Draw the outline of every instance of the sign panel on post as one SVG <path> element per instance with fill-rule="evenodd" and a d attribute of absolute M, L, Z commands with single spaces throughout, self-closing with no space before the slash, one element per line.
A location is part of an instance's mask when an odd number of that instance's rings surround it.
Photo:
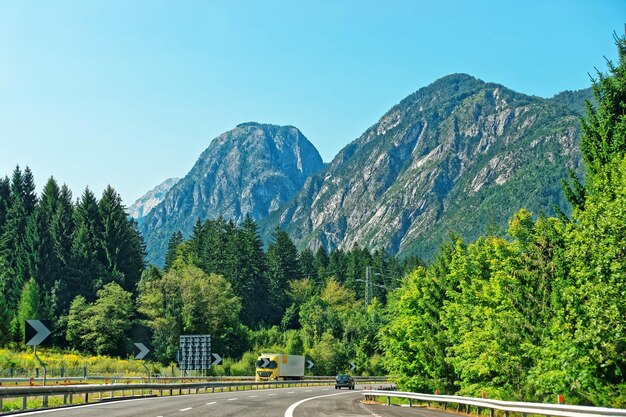
<path fill-rule="evenodd" d="M 28 346 L 36 346 L 41 345 L 44 340 L 51 334 L 50 328 L 51 328 L 51 320 L 25 320 L 25 344 Z"/>
<path fill-rule="evenodd" d="M 179 341 L 180 342 L 179 367 L 181 371 L 208 370 L 211 366 L 212 357 L 211 352 L 211 335 L 181 335 Z"/>
<path fill-rule="evenodd" d="M 151 350 L 143 343 L 134 343 L 134 344 L 138 350 L 139 348 L 139 352 L 134 358 L 137 360 L 141 360 L 145 358 Z"/>

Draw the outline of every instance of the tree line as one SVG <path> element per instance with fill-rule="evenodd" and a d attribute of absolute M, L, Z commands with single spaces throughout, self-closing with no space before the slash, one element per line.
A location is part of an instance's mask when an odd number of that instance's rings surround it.
<path fill-rule="evenodd" d="M 73 300 L 79 296 L 92 302 L 105 287 L 114 285 L 126 291 L 134 292 L 144 267 L 145 248 L 135 222 L 127 217 L 119 195 L 112 187 L 106 187 L 99 201 L 87 187 L 76 203 L 72 199 L 72 193 L 66 185 L 60 186 L 53 177 L 48 180 L 40 196 L 36 195 L 33 175 L 28 167 L 22 171 L 18 165 L 10 177 L 0 179 L 0 341 L 3 345 L 11 342 L 22 343 L 24 336 L 24 320 L 32 318 L 51 319 L 55 323 L 55 342 L 63 345 L 69 309 Z"/>
<path fill-rule="evenodd" d="M 319 366 L 331 372 L 361 352 L 364 362 L 381 353 L 375 341 L 387 293 L 399 285 L 400 277 L 422 262 L 417 257 L 399 261 L 382 250 L 370 251 L 357 245 L 348 251 L 298 250 L 287 234 L 278 228 L 265 248 L 255 222 L 249 217 L 240 225 L 221 219 L 197 221 L 191 235 L 186 240 L 180 232 L 174 233 L 169 242 L 164 269 L 144 264 L 145 248 L 135 220 L 129 218 L 117 192 L 109 185 L 99 199 L 87 188 L 75 202 L 67 186 L 59 186 L 54 177 L 48 180 L 39 197 L 35 193 L 35 184 L 30 168 L 16 167 L 11 176 L 0 181 L 0 344 L 20 347 L 24 342 L 24 321 L 28 319 L 50 319 L 53 323 L 53 345 L 92 353 L 125 356 L 132 352 L 132 334 L 137 324 L 148 326 L 154 359 L 168 365 L 175 360 L 180 334 L 212 333 L 214 351 L 238 359 L 244 352 L 271 348 L 293 352 L 318 352 Z M 366 270 L 372 269 L 372 289 L 376 299 L 369 307 L 364 304 Z M 376 327 L 363 322 L 368 314 L 376 317 Z M 326 348 L 336 348 L 336 358 L 330 358 Z"/>

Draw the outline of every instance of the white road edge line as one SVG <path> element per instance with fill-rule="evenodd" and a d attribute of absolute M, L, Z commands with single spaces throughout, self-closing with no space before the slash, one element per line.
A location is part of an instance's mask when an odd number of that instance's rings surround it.
<path fill-rule="evenodd" d="M 299 401 L 289 406 L 289 407 L 285 412 L 284 417 L 293 417 L 293 413 L 296 407 L 305 402 L 316 399 L 340 395 L 350 394 L 351 393 L 349 390 L 348 392 L 344 392 L 319 396 L 307 398 Z"/>

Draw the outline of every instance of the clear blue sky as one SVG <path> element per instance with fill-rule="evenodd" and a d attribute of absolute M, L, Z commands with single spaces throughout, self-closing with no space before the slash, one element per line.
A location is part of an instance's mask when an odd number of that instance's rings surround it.
<path fill-rule="evenodd" d="M 589 87 L 588 72 L 605 68 L 604 57 L 616 58 L 611 32 L 623 33 L 626 20 L 626 1 L 553 1 L 345 1 L 337 0 L 289 1 L 88 1 L 0 1 L 0 175 L 10 174 L 16 164 L 32 168 L 39 190 L 50 175 L 70 186 L 76 198 L 87 185 L 99 196 L 108 183 L 119 191 L 127 205 L 168 177 L 183 177 L 213 138 L 244 121 L 296 125 L 318 149 L 328 163 L 340 149 L 378 120 L 386 110 L 414 91 L 449 73 L 464 72 L 488 81 L 501 83 L 519 92 L 549 97 L 562 90 Z"/>

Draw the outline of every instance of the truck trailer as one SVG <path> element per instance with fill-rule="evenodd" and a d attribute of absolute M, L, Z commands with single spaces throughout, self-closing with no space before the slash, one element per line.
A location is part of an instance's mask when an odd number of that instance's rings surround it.
<path fill-rule="evenodd" d="M 256 381 L 289 380 L 301 380 L 304 376 L 304 364 L 305 360 L 304 356 L 296 355 L 279 354 L 271 353 L 262 353 L 256 362 L 256 372 L 255 377 Z"/>

